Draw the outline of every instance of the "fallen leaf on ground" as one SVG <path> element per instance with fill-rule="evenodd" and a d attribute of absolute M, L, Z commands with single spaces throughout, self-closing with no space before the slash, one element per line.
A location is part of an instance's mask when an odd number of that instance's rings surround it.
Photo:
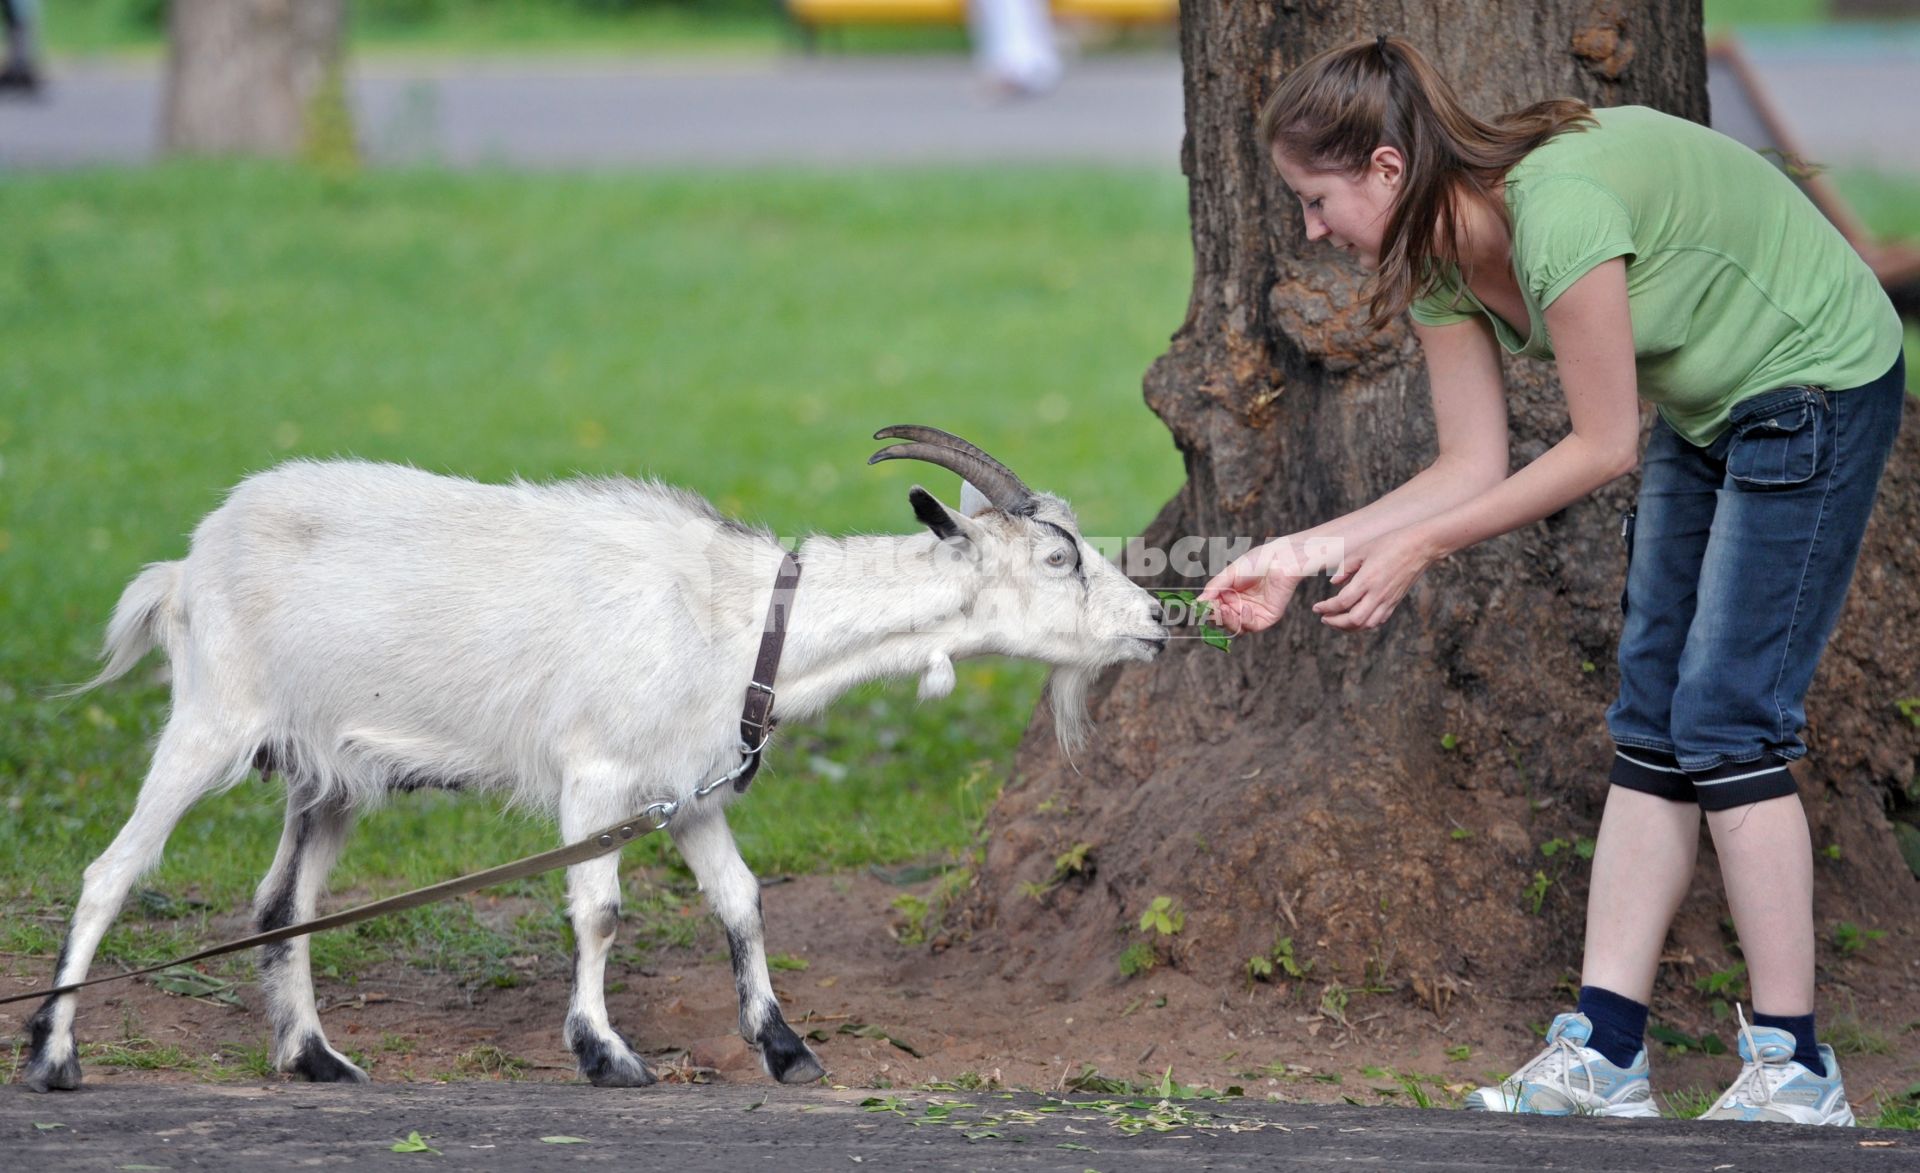
<path fill-rule="evenodd" d="M 426 1152 L 436 1155 L 442 1155 L 440 1151 L 427 1145 L 418 1131 L 410 1131 L 406 1139 L 398 1141 L 391 1146 L 391 1151 L 398 1153 Z"/>

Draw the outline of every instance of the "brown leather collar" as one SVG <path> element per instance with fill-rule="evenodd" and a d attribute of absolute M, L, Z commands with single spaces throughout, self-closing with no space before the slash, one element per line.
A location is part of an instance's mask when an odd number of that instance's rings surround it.
<path fill-rule="evenodd" d="M 774 585 L 752 678 L 746 689 L 741 725 L 741 750 L 748 759 L 746 769 L 734 782 L 736 793 L 744 793 L 759 768 L 761 754 L 770 739 L 777 722 L 772 713 L 776 697 L 774 685 L 792 609 L 793 599 L 802 569 L 794 553 L 783 550 L 782 563 Z"/>

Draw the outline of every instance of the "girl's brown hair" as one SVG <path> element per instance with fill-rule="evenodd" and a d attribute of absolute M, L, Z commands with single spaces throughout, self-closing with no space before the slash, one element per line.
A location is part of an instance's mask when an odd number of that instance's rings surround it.
<path fill-rule="evenodd" d="M 1263 107 L 1258 124 L 1261 141 L 1309 170 L 1359 176 L 1379 146 L 1394 146 L 1406 160 L 1403 186 L 1388 219 L 1370 294 L 1371 326 L 1377 328 L 1438 286 L 1448 266 L 1460 261 L 1455 217 L 1465 199 L 1479 200 L 1505 220 L 1506 208 L 1494 189 L 1516 162 L 1553 137 L 1594 123 L 1588 105 L 1573 99 L 1546 100 L 1487 123 L 1467 111 L 1447 81 L 1415 47 L 1400 38 L 1382 36 L 1323 51 L 1289 73 Z"/>

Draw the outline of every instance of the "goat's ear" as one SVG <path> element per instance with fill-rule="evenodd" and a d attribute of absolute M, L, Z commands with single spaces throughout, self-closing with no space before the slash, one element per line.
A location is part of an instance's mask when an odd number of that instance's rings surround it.
<path fill-rule="evenodd" d="M 951 510 L 924 488 L 917 485 L 910 488 L 909 499 L 917 519 L 942 541 L 963 550 L 970 545 L 975 527 L 969 520 Z"/>
<path fill-rule="evenodd" d="M 966 517 L 976 517 L 994 507 L 985 494 L 971 483 L 963 480 L 960 511 Z"/>

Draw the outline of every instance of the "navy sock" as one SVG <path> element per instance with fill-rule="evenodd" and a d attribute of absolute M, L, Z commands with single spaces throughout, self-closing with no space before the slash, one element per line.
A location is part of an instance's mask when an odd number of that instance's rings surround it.
<path fill-rule="evenodd" d="M 1764 1014 L 1757 1012 L 1752 1017 L 1752 1025 L 1786 1030 L 1794 1036 L 1796 1047 L 1793 1059 L 1806 1067 L 1816 1075 L 1824 1078 L 1827 1074 L 1826 1066 L 1819 1052 L 1814 1024 L 1815 1016 L 1811 1013 L 1800 1016 L 1781 1016 Z"/>
<path fill-rule="evenodd" d="M 1600 987 L 1584 986 L 1580 989 L 1577 1011 L 1589 1019 L 1593 1027 L 1592 1035 L 1586 1045 L 1599 1053 L 1615 1066 L 1623 1068 L 1630 1066 L 1643 1048 L 1643 1042 L 1649 1011 L 1647 1006 Z"/>

